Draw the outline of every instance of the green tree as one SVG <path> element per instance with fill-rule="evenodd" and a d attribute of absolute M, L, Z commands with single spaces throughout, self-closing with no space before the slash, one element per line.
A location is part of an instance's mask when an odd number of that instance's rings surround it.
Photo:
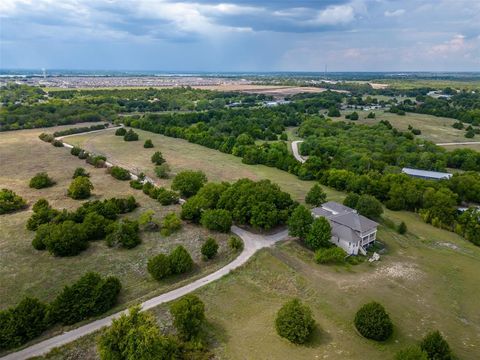
<path fill-rule="evenodd" d="M 407 232 L 407 227 L 405 223 L 405 222 L 402 221 L 398 226 L 397 231 L 398 233 L 403 235 L 404 234 Z"/>
<path fill-rule="evenodd" d="M 383 208 L 381 203 L 374 197 L 370 195 L 364 194 L 359 197 L 356 207 L 358 213 L 369 218 L 376 219 L 380 217 L 383 212 Z"/>
<path fill-rule="evenodd" d="M 191 270 L 194 264 L 192 258 L 188 252 L 183 246 L 179 245 L 170 253 L 169 257 L 172 274 L 176 274 L 176 275 L 185 273 Z"/>
<path fill-rule="evenodd" d="M 161 234 L 164 236 L 168 236 L 172 234 L 173 232 L 177 231 L 181 228 L 182 224 L 182 223 L 181 219 L 173 212 L 168 214 L 162 219 L 161 224 Z"/>
<path fill-rule="evenodd" d="M 395 356 L 395 360 L 429 360 L 428 356 L 427 355 L 419 346 L 415 345 L 413 345 L 405 348 L 397 352 Z"/>
<path fill-rule="evenodd" d="M 161 165 L 161 164 L 165 163 L 166 160 L 163 157 L 162 153 L 160 151 L 156 151 L 152 156 L 151 158 L 151 162 L 157 165 Z"/>
<path fill-rule="evenodd" d="M 33 178 L 32 177 L 29 183 L 29 187 L 32 188 L 38 189 L 45 188 L 53 186 L 56 182 L 52 179 L 50 178 L 46 172 L 39 172 L 41 173 L 37 173 Z"/>
<path fill-rule="evenodd" d="M 76 168 L 72 177 L 74 179 L 78 177 L 90 177 L 90 175 L 84 168 L 80 167 L 79 167 L 77 168 Z"/>
<path fill-rule="evenodd" d="M 420 344 L 420 348 L 427 353 L 428 359 L 433 360 L 449 360 L 453 358 L 453 356 L 449 345 L 445 339 L 442 336 L 439 331 L 434 331 L 427 334 L 422 340 Z"/>
<path fill-rule="evenodd" d="M 201 248 L 201 252 L 204 258 L 208 260 L 211 259 L 217 255 L 218 250 L 219 246 L 215 239 L 211 237 L 208 237 L 206 241 L 203 244 Z"/>
<path fill-rule="evenodd" d="M 154 147 L 153 143 L 151 139 L 147 139 L 144 144 L 143 147 L 146 148 L 152 148 Z"/>
<path fill-rule="evenodd" d="M 189 170 L 178 173 L 172 183 L 172 189 L 180 192 L 181 195 L 188 198 L 194 195 L 204 186 L 207 181 L 206 175 L 201 171 L 187 171 Z"/>
<path fill-rule="evenodd" d="M 326 194 L 323 190 L 319 184 L 315 184 L 309 191 L 306 196 L 305 198 L 305 202 L 310 205 L 318 207 L 326 201 Z"/>
<path fill-rule="evenodd" d="M 71 198 L 79 200 L 80 199 L 85 199 L 91 196 L 91 191 L 95 188 L 91 182 L 88 177 L 81 176 L 73 179 L 68 189 L 67 193 Z"/>
<path fill-rule="evenodd" d="M 97 240 L 102 239 L 106 236 L 107 228 L 111 221 L 107 219 L 103 216 L 95 212 L 90 212 L 85 216 L 82 225 L 85 232 L 87 240 Z"/>
<path fill-rule="evenodd" d="M 222 209 L 208 209 L 203 211 L 201 217 L 200 223 L 205 227 L 210 230 L 228 233 L 232 225 L 232 218 L 230 212 L 226 210 Z"/>
<path fill-rule="evenodd" d="M 343 206 L 344 205 L 353 209 L 355 209 L 357 206 L 358 201 L 360 197 L 361 196 L 356 193 L 348 193 L 343 202 Z"/>
<path fill-rule="evenodd" d="M 45 227 L 45 237 L 43 240 L 45 247 L 50 253 L 56 256 L 75 256 L 88 247 L 87 237 L 82 225 L 69 220 L 62 223 L 56 224 L 41 225 Z"/>
<path fill-rule="evenodd" d="M 162 254 L 158 254 L 158 255 L 148 260 L 147 269 L 153 278 L 157 280 L 161 280 L 171 275 L 172 273 L 169 256 Z"/>
<path fill-rule="evenodd" d="M 393 331 L 393 325 L 388 314 L 382 305 L 376 302 L 372 302 L 364 305 L 357 311 L 354 322 L 355 326 L 361 335 L 366 338 L 378 341 L 383 341 L 388 339 L 391 335 Z"/>
<path fill-rule="evenodd" d="M 328 111 L 328 114 L 326 114 L 330 117 L 339 117 L 341 116 L 340 112 L 336 106 L 331 106 Z"/>
<path fill-rule="evenodd" d="M 115 132 L 116 137 L 117 136 L 122 136 L 123 138 L 127 132 L 127 130 L 123 127 L 118 128 Z"/>
<path fill-rule="evenodd" d="M 124 141 L 138 141 L 139 137 L 137 133 L 136 133 L 131 129 L 129 129 L 125 134 L 123 138 L 124 138 Z"/>
<path fill-rule="evenodd" d="M 166 206 L 174 204 L 177 204 L 179 201 L 179 197 L 177 193 L 173 191 L 168 190 L 164 188 L 158 188 L 157 195 L 157 199 L 160 203 L 161 205 Z"/>
<path fill-rule="evenodd" d="M 107 229 L 106 243 L 110 247 L 122 247 L 130 249 L 135 247 L 141 243 L 141 239 L 139 235 L 139 225 L 137 221 L 133 221 L 126 219 L 110 224 Z"/>
<path fill-rule="evenodd" d="M 168 179 L 170 175 L 170 170 L 171 172 L 170 166 L 165 162 L 160 165 L 155 167 L 155 172 L 156 176 L 162 179 Z"/>
<path fill-rule="evenodd" d="M 7 189 L 0 189 L 0 215 L 9 213 L 26 208 L 27 204 L 25 200 L 21 197 L 11 190 Z"/>
<path fill-rule="evenodd" d="M 289 236 L 297 237 L 301 239 L 305 239 L 310 230 L 311 224 L 313 223 L 314 219 L 310 211 L 306 207 L 302 205 L 298 205 L 292 213 L 288 221 Z"/>
<path fill-rule="evenodd" d="M 231 236 L 228 241 L 228 244 L 231 249 L 235 251 L 238 251 L 243 249 L 243 242 L 241 239 L 234 236 Z"/>
<path fill-rule="evenodd" d="M 297 344 L 302 344 L 308 341 L 315 327 L 315 322 L 312 316 L 312 312 L 307 306 L 302 304 L 298 299 L 292 299 L 283 305 L 281 309 L 278 311 L 275 322 L 276 331 L 280 336 L 285 338 L 291 342 Z"/>
<path fill-rule="evenodd" d="M 111 176 L 118 180 L 124 181 L 129 180 L 131 179 L 131 175 L 129 171 L 128 170 L 118 166 L 113 166 L 107 170 L 110 172 Z"/>
<path fill-rule="evenodd" d="M 317 250 L 321 248 L 326 248 L 331 246 L 331 227 L 328 221 L 325 217 L 319 217 L 314 220 L 308 233 L 305 239 L 305 243 L 309 248 L 313 250 Z"/>
<path fill-rule="evenodd" d="M 173 317 L 173 323 L 177 330 L 180 337 L 185 340 L 192 340 L 197 338 L 205 321 L 205 307 L 202 301 L 196 296 L 192 294 L 188 294 L 175 302 L 170 307 L 170 311 Z"/>

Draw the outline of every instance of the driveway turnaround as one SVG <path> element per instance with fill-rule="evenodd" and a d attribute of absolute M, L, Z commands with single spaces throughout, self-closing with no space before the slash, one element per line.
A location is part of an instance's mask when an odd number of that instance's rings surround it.
<path fill-rule="evenodd" d="M 288 229 L 272 235 L 264 235 L 254 234 L 238 227 L 232 226 L 231 231 L 242 239 L 244 243 L 244 248 L 241 254 L 234 260 L 217 271 L 184 286 L 155 297 L 140 304 L 142 310 L 147 310 L 164 303 L 172 301 L 198 289 L 203 286 L 219 279 L 233 270 L 246 263 L 253 255 L 257 250 L 271 246 L 275 243 L 288 238 Z M 77 328 L 45 340 L 17 352 L 1 357 L 5 360 L 16 360 L 27 359 L 31 357 L 44 355 L 55 348 L 66 344 L 98 330 L 104 327 L 111 325 L 112 321 L 128 311 L 127 309 L 107 317 L 97 320 Z"/>

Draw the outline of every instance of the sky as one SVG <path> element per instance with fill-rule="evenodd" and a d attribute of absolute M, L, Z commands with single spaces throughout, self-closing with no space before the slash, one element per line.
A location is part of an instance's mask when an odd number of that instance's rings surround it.
<path fill-rule="evenodd" d="M 480 71 L 480 0 L 227 0 L 223 1 L 203 0 L 0 0 L 0 68 L 113 70 L 206 71 L 324 71 L 325 66 L 331 71 Z"/>

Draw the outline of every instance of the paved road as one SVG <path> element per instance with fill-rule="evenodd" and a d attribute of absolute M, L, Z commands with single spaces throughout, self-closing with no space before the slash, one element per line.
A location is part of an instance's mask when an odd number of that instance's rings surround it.
<path fill-rule="evenodd" d="M 480 141 L 476 141 L 478 142 L 460 142 L 442 143 L 438 143 L 435 145 L 442 146 L 446 146 L 463 145 L 471 145 L 480 144 Z"/>
<path fill-rule="evenodd" d="M 240 237 L 244 243 L 244 249 L 240 255 L 234 260 L 217 271 L 195 281 L 187 285 L 155 297 L 142 303 L 141 306 L 142 310 L 147 310 L 155 307 L 159 305 L 179 298 L 198 289 L 203 286 L 217 280 L 226 275 L 232 270 L 246 263 L 258 249 L 268 247 L 279 241 L 286 239 L 288 236 L 288 229 L 275 234 L 266 236 L 252 233 L 238 227 L 232 226 L 231 231 Z M 31 357 L 44 355 L 53 349 L 71 342 L 111 324 L 112 320 L 117 318 L 129 310 L 125 310 L 92 322 L 57 336 L 50 338 L 17 352 L 2 357 L 3 360 L 16 360 L 27 359 Z"/>
<path fill-rule="evenodd" d="M 294 156 L 299 162 L 304 163 L 305 163 L 306 159 L 300 155 L 298 147 L 298 144 L 303 142 L 303 140 L 299 140 L 295 141 L 292 141 L 291 145 L 293 154 Z"/>

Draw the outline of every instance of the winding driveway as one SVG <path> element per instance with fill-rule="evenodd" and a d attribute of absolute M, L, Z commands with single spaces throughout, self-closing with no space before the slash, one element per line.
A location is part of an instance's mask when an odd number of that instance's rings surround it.
<path fill-rule="evenodd" d="M 302 157 L 299 152 L 298 145 L 304 141 L 302 140 L 295 140 L 297 141 L 292 141 L 291 145 L 293 154 L 296 159 L 301 163 L 305 163 L 306 162 L 306 158 Z"/>

